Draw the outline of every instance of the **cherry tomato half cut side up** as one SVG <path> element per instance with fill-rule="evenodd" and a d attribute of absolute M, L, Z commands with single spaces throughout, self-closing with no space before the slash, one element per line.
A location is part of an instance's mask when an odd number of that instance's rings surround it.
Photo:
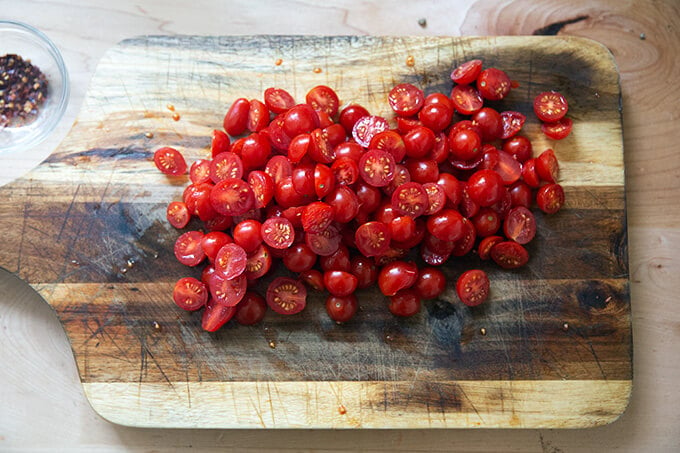
<path fill-rule="evenodd" d="M 163 147 L 156 150 L 154 154 L 154 162 L 156 167 L 163 173 L 167 175 L 177 176 L 185 174 L 187 171 L 187 164 L 182 154 L 172 147 Z"/>
<path fill-rule="evenodd" d="M 475 269 L 464 272 L 457 280 L 456 289 L 457 295 L 464 304 L 471 307 L 478 306 L 487 300 L 490 290 L 490 283 L 487 274 L 482 270 Z"/>
<path fill-rule="evenodd" d="M 276 277 L 270 284 L 267 290 L 266 297 L 266 302 L 271 309 L 280 314 L 291 315 L 298 313 L 304 309 L 306 305 L 307 292 L 305 287 L 299 282 L 290 278 L 284 277 Z"/>
<path fill-rule="evenodd" d="M 190 311 L 194 311 L 199 309 L 205 305 L 208 299 L 209 293 L 205 285 L 200 281 L 192 277 L 185 277 L 176 282 L 173 292 L 173 299 L 176 305 L 185 310 Z"/>
<path fill-rule="evenodd" d="M 568 110 L 568 104 L 566 98 L 560 93 L 553 91 L 546 92 L 543 92 L 536 96 L 533 104 L 534 112 L 541 121 L 546 122 L 556 122 L 565 116 Z"/>

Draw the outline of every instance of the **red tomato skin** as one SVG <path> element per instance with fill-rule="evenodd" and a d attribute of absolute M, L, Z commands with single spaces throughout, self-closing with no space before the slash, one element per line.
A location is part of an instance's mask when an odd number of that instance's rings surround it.
<path fill-rule="evenodd" d="M 233 104 L 229 108 L 224 117 L 223 126 L 227 133 L 232 136 L 237 136 L 245 132 L 248 124 L 250 105 L 249 99 L 240 98 L 235 100 Z"/>
<path fill-rule="evenodd" d="M 343 297 L 355 293 L 353 292 L 357 289 L 358 281 L 357 277 L 348 272 L 339 270 L 331 270 L 324 272 L 323 277 L 324 285 L 327 291 L 332 295 L 338 297 Z"/>
<path fill-rule="evenodd" d="M 446 290 L 446 277 L 442 271 L 433 267 L 427 267 L 420 270 L 415 285 L 413 287 L 421 299 L 434 299 L 440 296 Z"/>
<path fill-rule="evenodd" d="M 403 289 L 409 288 L 415 284 L 418 277 L 418 269 L 416 264 L 412 262 L 399 261 L 395 261 L 388 264 L 381 269 L 378 276 L 378 285 L 382 293 L 386 296 L 393 296 L 399 291 Z"/>
<path fill-rule="evenodd" d="M 262 296 L 252 291 L 248 291 L 240 303 L 235 308 L 234 318 L 240 325 L 252 325 L 257 324 L 264 319 L 267 309 L 266 301 Z"/>
<path fill-rule="evenodd" d="M 325 305 L 327 313 L 331 319 L 338 323 L 345 323 L 352 319 L 355 315 L 358 309 L 358 300 L 355 295 L 352 294 L 340 297 L 331 295 L 326 299 Z"/>
<path fill-rule="evenodd" d="M 218 330 L 228 322 L 236 313 L 236 306 L 226 306 L 215 302 L 210 299 L 206 305 L 206 307 L 203 313 L 201 323 L 203 330 L 210 332 L 214 332 Z"/>
<path fill-rule="evenodd" d="M 397 316 L 404 317 L 409 317 L 413 316 L 419 312 L 421 307 L 421 300 L 417 293 L 414 289 L 404 289 L 388 299 L 390 300 L 388 307 L 391 313 Z"/>

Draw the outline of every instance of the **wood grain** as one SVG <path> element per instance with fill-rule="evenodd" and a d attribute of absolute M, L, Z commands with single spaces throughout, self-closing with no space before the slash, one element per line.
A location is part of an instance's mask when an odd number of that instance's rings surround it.
<path fill-rule="evenodd" d="M 21 224 L 20 236 L 0 252 L 0 264 L 29 283 L 54 307 L 69 336 L 86 393 L 102 416 L 130 425 L 251 427 L 253 419 L 230 412 L 223 418 L 182 417 L 191 400 L 170 398 L 180 388 L 244 390 L 259 412 L 270 406 L 276 427 L 423 427 L 422 418 L 436 410 L 444 414 L 432 426 L 449 427 L 472 426 L 584 426 L 614 421 L 628 402 L 631 380 L 631 335 L 618 75 L 610 55 L 603 47 L 586 40 L 555 38 L 389 38 L 264 36 L 234 38 L 150 37 L 127 40 L 109 51 L 98 67 L 77 124 L 58 150 L 29 176 L 1 189 L 0 224 L 5 229 Z M 509 71 L 521 84 L 505 103 L 529 115 L 534 94 L 553 87 L 575 100 L 569 113 L 579 126 L 567 140 L 553 144 L 540 134 L 535 119 L 525 126 L 538 150 L 553 145 L 563 164 L 562 176 L 569 198 L 565 211 L 539 221 L 540 239 L 531 245 L 532 263 L 525 271 L 502 273 L 472 257 L 446 267 L 450 279 L 471 265 L 487 267 L 494 281 L 493 302 L 475 311 L 457 304 L 450 289 L 441 301 L 429 303 L 419 317 L 404 322 L 393 319 L 370 292 L 361 296 L 363 309 L 355 324 L 339 327 L 325 319 L 316 296 L 305 314 L 291 320 L 269 315 L 262 328 L 231 327 L 214 336 L 199 331 L 197 317 L 174 309 L 168 297 L 174 281 L 188 272 L 172 260 L 171 246 L 178 234 L 163 221 L 166 202 L 180 196 L 185 179 L 167 180 L 150 163 L 151 152 L 160 145 L 177 146 L 191 159 L 206 156 L 209 132 L 219 124 L 229 102 L 238 96 L 259 97 L 266 86 L 285 86 L 299 99 L 316 83 L 335 86 L 343 102 L 358 101 L 375 113 L 389 116 L 385 95 L 398 80 L 418 84 L 428 92 L 450 90 L 450 66 L 475 56 Z M 353 395 L 347 403 L 354 408 L 358 397 L 365 412 L 358 425 L 351 416 L 338 419 L 336 411 L 310 411 L 310 404 L 332 405 L 325 396 L 336 383 Z M 121 394 L 151 406 L 173 404 L 175 418 L 123 410 L 112 396 Z M 460 396 L 440 389 L 470 389 L 470 407 L 482 416 L 473 422 L 461 409 Z M 272 407 L 271 397 L 247 389 L 261 389 L 255 382 L 269 383 L 284 395 L 283 406 Z M 306 413 L 304 421 L 285 423 L 284 410 Z M 365 392 L 366 386 L 395 385 L 399 392 Z M 506 402 L 523 401 L 512 412 L 515 422 L 508 423 Z M 546 399 L 565 380 L 571 389 Z M 174 105 L 182 120 L 174 122 L 168 104 Z M 414 68 L 404 64 L 410 54 L 416 59 Z M 588 407 L 569 412 L 577 400 Z M 489 332 L 485 337 L 477 333 L 482 326 Z M 603 400 L 603 387 L 612 392 Z"/>

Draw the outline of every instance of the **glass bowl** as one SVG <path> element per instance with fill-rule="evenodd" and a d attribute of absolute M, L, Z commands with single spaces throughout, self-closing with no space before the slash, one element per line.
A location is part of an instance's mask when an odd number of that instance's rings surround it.
<path fill-rule="evenodd" d="M 54 43 L 43 33 L 31 26 L 14 21 L 0 20 L 0 57 L 9 54 L 16 54 L 38 67 L 47 78 L 48 84 L 46 99 L 38 111 L 37 115 L 33 121 L 27 124 L 13 127 L 0 127 L 0 152 L 11 151 L 27 150 L 36 145 L 47 137 L 54 129 L 62 118 L 69 100 L 69 80 L 68 73 L 61 55 Z"/>

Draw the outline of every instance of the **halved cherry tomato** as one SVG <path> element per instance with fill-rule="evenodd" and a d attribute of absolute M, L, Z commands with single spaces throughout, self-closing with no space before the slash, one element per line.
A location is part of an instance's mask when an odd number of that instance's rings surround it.
<path fill-rule="evenodd" d="M 454 241 L 454 245 L 450 255 L 461 257 L 469 253 L 473 248 L 475 243 L 476 235 L 476 231 L 474 226 L 472 222 L 465 217 L 463 217 L 462 220 L 463 229 L 463 233 L 460 238 Z"/>
<path fill-rule="evenodd" d="M 219 273 L 215 272 L 208 277 L 208 285 L 213 301 L 219 304 L 227 306 L 234 306 L 240 302 L 244 296 L 247 288 L 247 280 L 244 273 L 233 279 L 227 279 Z"/>
<path fill-rule="evenodd" d="M 232 234 L 234 243 L 240 246 L 248 253 L 255 251 L 259 247 L 262 242 L 261 228 L 261 224 L 259 221 L 252 219 L 248 219 L 240 222 L 234 226 Z"/>
<path fill-rule="evenodd" d="M 156 150 L 154 154 L 154 162 L 156 167 L 163 173 L 167 175 L 177 176 L 185 174 L 187 170 L 187 164 L 182 154 L 177 150 L 171 147 L 163 147 Z"/>
<path fill-rule="evenodd" d="M 502 125 L 502 132 L 500 136 L 501 139 L 507 139 L 516 135 L 521 129 L 526 120 L 526 116 L 519 112 L 513 111 L 504 111 L 500 113 Z"/>
<path fill-rule="evenodd" d="M 570 133 L 573 126 L 573 122 L 570 118 L 565 117 L 555 122 L 541 124 L 541 129 L 545 135 L 552 139 L 559 140 L 566 138 Z"/>
<path fill-rule="evenodd" d="M 482 239 L 479 244 L 477 249 L 479 258 L 483 260 L 487 260 L 491 258 L 490 255 L 491 248 L 496 244 L 505 240 L 503 237 L 496 235 L 491 235 L 493 236 L 488 236 Z"/>
<path fill-rule="evenodd" d="M 316 269 L 311 269 L 311 270 L 300 273 L 300 280 L 305 284 L 317 291 L 324 291 L 323 276 L 321 272 Z"/>
<path fill-rule="evenodd" d="M 552 91 L 546 91 L 548 92 L 543 92 L 536 96 L 533 104 L 534 112 L 541 121 L 546 122 L 556 122 L 565 116 L 568 110 L 568 104 L 566 98 L 558 92 Z"/>
<path fill-rule="evenodd" d="M 492 169 L 500 176 L 504 184 L 509 185 L 517 181 L 521 177 L 522 167 L 517 159 L 513 158 L 513 156 L 506 152 L 498 149 L 498 162 Z"/>
<path fill-rule="evenodd" d="M 303 208 L 302 216 L 301 219 L 303 230 L 307 232 L 318 233 L 327 229 L 334 219 L 335 209 L 328 204 L 320 201 L 313 202 Z"/>
<path fill-rule="evenodd" d="M 227 133 L 232 136 L 236 136 L 245 132 L 248 124 L 250 106 L 250 102 L 244 98 L 240 98 L 235 100 L 233 104 L 229 108 L 224 117 L 223 126 Z"/>
<path fill-rule="evenodd" d="M 267 274 L 271 268 L 272 264 L 272 255 L 269 248 L 264 244 L 260 244 L 254 251 L 248 254 L 246 265 L 246 269 L 244 274 L 249 281 L 257 279 Z"/>
<path fill-rule="evenodd" d="M 220 153 L 229 151 L 231 143 L 228 136 L 225 132 L 218 130 L 213 130 L 212 134 L 211 145 L 211 156 L 214 157 Z"/>
<path fill-rule="evenodd" d="M 451 157 L 463 161 L 470 161 L 479 158 L 483 156 L 481 139 L 479 135 L 472 130 L 459 130 L 449 135 L 449 145 L 451 153 Z"/>
<path fill-rule="evenodd" d="M 307 133 L 303 133 L 298 135 L 293 138 L 288 147 L 288 157 L 291 162 L 295 163 L 300 162 L 303 158 L 308 152 L 311 145 L 311 135 Z"/>
<path fill-rule="evenodd" d="M 431 152 L 435 145 L 436 137 L 432 130 L 424 126 L 416 126 L 403 136 L 403 143 L 404 141 L 406 155 L 413 158 L 423 158 Z"/>
<path fill-rule="evenodd" d="M 290 278 L 284 277 L 276 277 L 270 284 L 267 290 L 266 297 L 266 301 L 269 307 L 279 314 L 290 315 L 298 313 L 304 309 L 306 305 L 307 292 L 304 286 L 299 282 Z"/>
<path fill-rule="evenodd" d="M 511 239 L 520 244 L 526 244 L 532 240 L 536 233 L 536 221 L 532 212 L 524 206 L 518 206 L 511 209 L 508 214 L 503 223 L 503 229 L 507 238 Z"/>
<path fill-rule="evenodd" d="M 204 235 L 201 231 L 189 231 L 179 236 L 176 241 L 174 247 L 174 253 L 179 262 L 188 266 L 196 266 L 204 260 L 205 254 L 201 246 L 201 241 Z"/>
<path fill-rule="evenodd" d="M 464 304 L 471 307 L 477 306 L 487 300 L 490 290 L 490 283 L 487 275 L 483 270 L 473 269 L 465 272 L 458 278 L 456 286 L 457 295 Z"/>
<path fill-rule="evenodd" d="M 186 227 L 190 219 L 190 214 L 188 208 L 184 202 L 180 202 L 174 201 L 169 204 L 166 211 L 166 217 L 169 223 L 174 227 L 180 229 Z"/>
<path fill-rule="evenodd" d="M 194 311 L 204 306 L 208 299 L 209 292 L 205 285 L 200 281 L 192 277 L 186 277 L 178 280 L 175 285 L 173 292 L 173 299 L 176 305 L 185 310 Z"/>
<path fill-rule="evenodd" d="M 409 317 L 419 313 L 421 306 L 421 300 L 415 289 L 405 289 L 390 297 L 388 308 L 394 315 L 404 317 Z"/>
<path fill-rule="evenodd" d="M 395 261 L 384 266 L 380 271 L 378 277 L 378 284 L 381 291 L 385 296 L 393 296 L 400 290 L 412 287 L 416 283 L 418 276 L 418 269 L 416 264 L 412 262 L 399 261 Z"/>
<path fill-rule="evenodd" d="M 477 80 L 477 87 L 481 96 L 486 99 L 495 101 L 503 99 L 509 92 L 511 88 L 511 82 L 507 74 L 502 70 L 495 68 L 487 68 L 481 72 Z"/>
<path fill-rule="evenodd" d="M 331 255 L 337 251 L 341 243 L 342 237 L 338 229 L 331 225 L 326 229 L 319 233 L 306 233 L 304 236 L 305 242 L 317 255 L 324 256 Z"/>
<path fill-rule="evenodd" d="M 538 188 L 540 185 L 540 180 L 538 174 L 536 170 L 536 158 L 531 158 L 524 162 L 522 169 L 522 179 L 529 187 L 534 188 Z"/>
<path fill-rule="evenodd" d="M 193 184 L 198 184 L 205 183 L 210 181 L 210 171 L 211 161 L 203 159 L 195 160 L 190 167 L 190 178 Z"/>
<path fill-rule="evenodd" d="M 415 182 L 408 182 L 398 186 L 393 193 L 391 199 L 393 209 L 400 215 L 407 215 L 415 218 L 423 214 L 429 208 L 429 198 L 422 184 Z"/>
<path fill-rule="evenodd" d="M 475 59 L 464 62 L 453 70 L 450 76 L 451 80 L 459 84 L 464 85 L 470 84 L 477 80 L 478 77 L 481 72 L 483 63 L 481 59 Z"/>
<path fill-rule="evenodd" d="M 386 252 L 389 247 L 390 239 L 389 229 L 386 224 L 376 221 L 371 221 L 363 224 L 356 229 L 355 236 L 355 241 L 358 248 L 363 255 L 368 257 L 379 256 Z"/>
<path fill-rule="evenodd" d="M 543 180 L 550 183 L 554 183 L 557 181 L 559 174 L 559 164 L 554 152 L 552 149 L 546 149 L 536 158 L 535 167 L 537 175 Z"/>
<path fill-rule="evenodd" d="M 349 186 L 355 183 L 359 178 L 359 168 L 356 161 L 348 157 L 336 158 L 331 167 L 331 169 L 334 174 L 338 184 L 347 185 Z"/>
<path fill-rule="evenodd" d="M 309 133 L 313 130 L 319 127 L 319 120 L 318 116 L 312 107 L 307 104 L 298 104 L 286 111 L 283 122 L 283 130 L 288 137 L 294 137 L 300 134 Z"/>
<path fill-rule="evenodd" d="M 352 131 L 352 135 L 355 141 L 360 145 L 367 148 L 374 136 L 379 133 L 389 129 L 389 124 L 384 118 L 377 116 L 364 116 L 357 120 L 354 125 Z"/>
<path fill-rule="evenodd" d="M 481 208 L 477 214 L 471 218 L 476 232 L 479 237 L 486 237 L 494 234 L 500 229 L 501 223 L 500 215 L 490 208 Z"/>
<path fill-rule="evenodd" d="M 393 155 L 395 162 L 399 162 L 403 160 L 406 154 L 406 147 L 403 138 L 396 132 L 392 130 L 387 130 L 374 135 L 369 144 L 368 149 L 376 149 L 388 152 Z"/>
<path fill-rule="evenodd" d="M 341 244 L 336 252 L 330 255 L 320 257 L 319 262 L 322 269 L 325 272 L 333 270 L 339 270 L 349 272 L 351 271 L 350 254 L 348 247 L 345 245 Z"/>
<path fill-rule="evenodd" d="M 265 299 L 258 294 L 252 291 L 247 291 L 242 300 L 236 307 L 234 318 L 240 325 L 255 325 L 263 320 L 267 310 L 267 305 Z"/>
<path fill-rule="evenodd" d="M 407 117 L 416 114 L 422 107 L 424 103 L 424 95 L 421 89 L 411 84 L 405 83 L 394 86 L 388 95 L 388 101 L 392 109 L 398 115 Z"/>
<path fill-rule="evenodd" d="M 419 271 L 417 279 L 413 287 L 421 299 L 433 299 L 438 297 L 446 290 L 446 277 L 443 272 L 438 269 L 431 267 L 427 267 L 420 270 Z"/>
<path fill-rule="evenodd" d="M 395 176 L 395 167 L 396 163 L 394 157 L 388 152 L 375 149 L 364 153 L 359 161 L 359 171 L 362 178 L 365 182 L 375 187 L 383 187 L 389 184 Z"/>
<path fill-rule="evenodd" d="M 325 129 L 317 128 L 311 132 L 310 137 L 311 138 L 310 145 L 307 151 L 307 155 L 316 162 L 324 164 L 329 164 L 333 162 L 335 158 L 334 147 L 329 138 L 328 131 Z"/>
<path fill-rule="evenodd" d="M 282 155 L 275 155 L 270 158 L 265 165 L 264 172 L 270 176 L 274 184 L 278 184 L 282 179 L 293 176 L 292 175 L 293 168 L 290 161 L 286 157 Z"/>
<path fill-rule="evenodd" d="M 548 214 L 553 214 L 559 211 L 565 203 L 565 195 L 564 190 L 560 184 L 547 184 L 539 189 L 536 195 L 536 201 L 539 208 L 544 212 Z"/>
<path fill-rule="evenodd" d="M 319 110 L 324 112 L 331 117 L 335 116 L 338 111 L 339 101 L 338 96 L 332 88 L 324 85 L 320 85 L 312 88 L 306 95 L 306 103 L 312 106 L 313 110 Z"/>
<path fill-rule="evenodd" d="M 527 250 L 521 245 L 513 241 L 503 241 L 493 245 L 490 251 L 490 255 L 494 262 L 503 268 L 508 269 L 513 269 L 521 267 L 528 263 L 529 257 Z"/>
<path fill-rule="evenodd" d="M 235 178 L 227 178 L 217 183 L 212 189 L 210 193 L 210 203 L 217 212 L 227 215 L 239 215 L 243 214 L 252 208 L 255 203 L 255 197 L 251 188 L 245 181 Z"/>
<path fill-rule="evenodd" d="M 295 105 L 295 100 L 285 89 L 269 87 L 264 92 L 264 101 L 269 110 L 277 114 L 284 113 Z"/>
<path fill-rule="evenodd" d="M 250 106 L 248 114 L 248 120 L 246 128 L 253 132 L 258 132 L 265 128 L 269 124 L 270 116 L 269 110 L 265 104 L 258 100 L 252 99 L 250 102 Z"/>
<path fill-rule="evenodd" d="M 209 169 L 210 178 L 215 184 L 227 178 L 242 178 L 244 169 L 241 158 L 236 154 L 229 152 L 223 152 L 214 157 L 210 164 Z"/>
<path fill-rule="evenodd" d="M 271 247 L 275 249 L 285 249 L 289 247 L 293 244 L 295 237 L 295 231 L 290 221 L 284 217 L 271 217 L 264 221 L 261 228 L 261 234 L 264 242 Z"/>
<path fill-rule="evenodd" d="M 244 168 L 250 169 L 259 168 L 266 163 L 271 153 L 271 145 L 268 139 L 262 135 L 257 133 L 253 133 L 246 137 L 243 143 L 240 154 Z"/>
<path fill-rule="evenodd" d="M 424 126 L 435 132 L 440 132 L 449 126 L 453 117 L 454 110 L 453 105 L 447 97 L 448 103 L 441 103 L 437 102 L 433 103 L 426 103 L 418 113 L 418 118 Z"/>
<path fill-rule="evenodd" d="M 358 215 L 360 206 L 358 198 L 352 189 L 345 185 L 341 185 L 336 187 L 324 198 L 324 202 L 331 206 L 334 211 L 333 218 L 336 222 L 347 223 L 354 219 Z"/>
<path fill-rule="evenodd" d="M 236 307 L 232 306 L 228 306 L 218 303 L 209 298 L 202 316 L 201 325 L 204 330 L 210 332 L 214 332 L 218 330 L 228 322 L 234 315 L 236 311 Z"/>
<path fill-rule="evenodd" d="M 221 274 L 225 278 L 229 280 L 237 277 L 244 273 L 246 269 L 247 255 L 243 248 L 233 243 L 229 243 L 222 246 L 215 258 L 214 265 L 216 272 Z"/>
<path fill-rule="evenodd" d="M 452 88 L 451 97 L 456 111 L 464 115 L 471 115 L 480 110 L 483 106 L 483 100 L 478 90 L 474 87 L 470 85 L 457 85 Z"/>
<path fill-rule="evenodd" d="M 341 297 L 347 296 L 353 293 L 357 289 L 358 281 L 357 277 L 348 272 L 339 270 L 331 270 L 325 272 L 323 275 L 324 286 L 329 293 L 334 296 Z"/>
<path fill-rule="evenodd" d="M 248 178 L 248 182 L 254 195 L 254 208 L 265 208 L 270 202 L 274 195 L 274 183 L 271 177 L 263 171 L 255 170 L 249 173 Z"/>
<path fill-rule="evenodd" d="M 335 186 L 335 177 L 331 169 L 327 166 L 323 164 L 317 164 L 314 168 L 314 187 L 317 197 L 322 198 L 331 192 Z"/>

